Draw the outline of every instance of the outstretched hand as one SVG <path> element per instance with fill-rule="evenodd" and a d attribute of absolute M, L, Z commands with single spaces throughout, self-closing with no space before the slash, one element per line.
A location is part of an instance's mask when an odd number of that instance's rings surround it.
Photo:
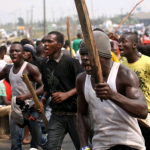
<path fill-rule="evenodd" d="M 114 94 L 112 90 L 109 85 L 110 84 L 104 83 L 99 83 L 95 85 L 95 90 L 97 97 L 98 97 L 102 100 L 104 100 L 111 99 L 111 98 L 113 95 Z"/>
<path fill-rule="evenodd" d="M 68 97 L 69 99 L 69 95 L 65 92 L 56 92 L 58 93 L 53 93 L 52 96 L 52 102 L 55 103 L 60 103 L 67 99 Z"/>

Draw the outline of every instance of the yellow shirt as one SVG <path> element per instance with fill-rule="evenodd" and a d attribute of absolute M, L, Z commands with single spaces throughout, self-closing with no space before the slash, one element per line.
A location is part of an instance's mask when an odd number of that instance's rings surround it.
<path fill-rule="evenodd" d="M 72 49 L 72 54 L 74 58 L 76 56 L 75 51 L 76 50 Z M 68 46 L 67 49 L 68 50 L 70 51 L 70 48 Z"/>
<path fill-rule="evenodd" d="M 122 62 L 122 64 L 123 64 L 135 72 L 139 78 L 140 86 L 140 87 L 144 94 L 147 102 L 149 112 L 150 110 L 150 58 L 148 56 L 142 55 L 140 59 L 134 63 L 128 63 L 127 59 Z"/>
<path fill-rule="evenodd" d="M 120 62 L 116 55 L 111 51 L 112 58 L 110 59 L 114 62 Z"/>

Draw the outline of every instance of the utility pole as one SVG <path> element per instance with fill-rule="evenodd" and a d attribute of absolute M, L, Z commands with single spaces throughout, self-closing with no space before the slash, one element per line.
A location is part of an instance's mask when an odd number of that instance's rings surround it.
<path fill-rule="evenodd" d="M 121 14 L 120 17 L 121 15 L 121 20 L 123 20 L 123 8 L 121 8 Z"/>
<path fill-rule="evenodd" d="M 43 13 L 44 17 L 43 15 L 44 21 L 44 28 L 43 33 L 45 37 L 46 34 L 46 13 L 45 4 L 45 0 L 43 0 Z"/>
<path fill-rule="evenodd" d="M 26 25 L 28 29 L 28 16 L 29 18 L 28 14 L 29 16 L 29 11 L 27 9 L 27 16 Z"/>
<path fill-rule="evenodd" d="M 91 1 L 91 19 L 94 19 L 93 10 L 93 4 L 92 0 Z"/>
<path fill-rule="evenodd" d="M 26 24 L 26 28 L 28 28 L 29 22 L 29 11 L 27 9 L 27 19 Z"/>
<path fill-rule="evenodd" d="M 16 30 L 16 19 L 15 12 L 9 13 L 14 16 L 12 17 L 13 19 L 13 30 Z"/>
<path fill-rule="evenodd" d="M 30 30 L 30 34 L 31 40 L 32 38 L 33 34 L 32 36 L 33 23 L 33 6 L 31 6 L 31 23 L 30 21 L 31 25 Z"/>

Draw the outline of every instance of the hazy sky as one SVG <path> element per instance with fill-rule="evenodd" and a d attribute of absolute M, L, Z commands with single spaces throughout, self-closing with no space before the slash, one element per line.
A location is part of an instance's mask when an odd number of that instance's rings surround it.
<path fill-rule="evenodd" d="M 17 18 L 19 17 L 23 17 L 25 21 L 30 20 L 31 16 L 31 9 L 33 6 L 33 20 L 42 20 L 43 18 L 43 0 L 0 0 L 1 4 L 0 11 L 0 23 L 12 22 L 16 21 L 17 23 Z M 140 1 L 141 0 L 86 0 L 87 5 L 91 19 L 93 17 L 97 18 L 99 16 L 105 15 L 109 16 L 113 16 L 122 12 L 122 13 L 126 13 L 130 11 L 135 5 L 136 3 Z M 77 14 L 74 0 L 45 0 L 46 2 L 46 19 L 49 20 L 55 20 L 59 18 L 60 17 L 71 16 L 75 16 L 73 15 Z M 142 11 L 149 12 L 150 12 L 150 0 L 145 0 L 138 6 L 140 6 Z M 137 10 L 133 11 L 137 13 Z"/>

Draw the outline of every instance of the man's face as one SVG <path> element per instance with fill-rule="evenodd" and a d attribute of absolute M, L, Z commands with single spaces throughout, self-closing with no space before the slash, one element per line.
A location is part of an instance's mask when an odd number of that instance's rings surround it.
<path fill-rule="evenodd" d="M 129 56 L 130 57 L 132 55 L 133 51 L 133 44 L 135 44 L 131 41 L 130 37 L 131 39 L 130 35 L 123 34 L 120 38 L 119 41 L 119 45 L 120 55 L 124 57 L 128 57 Z"/>
<path fill-rule="evenodd" d="M 90 61 L 89 58 L 88 53 L 80 53 L 82 62 L 82 66 L 83 66 L 87 74 L 92 75 L 92 69 L 90 65 Z"/>
<path fill-rule="evenodd" d="M 57 42 L 57 38 L 55 34 L 50 34 L 46 36 L 44 40 L 44 48 L 46 56 L 55 55 L 55 53 L 57 53 L 60 48 L 59 45 L 61 44 Z"/>
<path fill-rule="evenodd" d="M 23 59 L 23 49 L 21 45 L 19 44 L 12 44 L 11 48 L 10 49 L 10 53 L 9 51 L 11 59 L 13 62 L 14 64 L 15 62 L 15 64 L 20 62 L 21 59 Z"/>
<path fill-rule="evenodd" d="M 23 56 L 24 60 L 28 62 L 32 61 L 32 57 L 33 59 L 31 52 L 27 51 L 24 50 L 23 52 Z"/>

